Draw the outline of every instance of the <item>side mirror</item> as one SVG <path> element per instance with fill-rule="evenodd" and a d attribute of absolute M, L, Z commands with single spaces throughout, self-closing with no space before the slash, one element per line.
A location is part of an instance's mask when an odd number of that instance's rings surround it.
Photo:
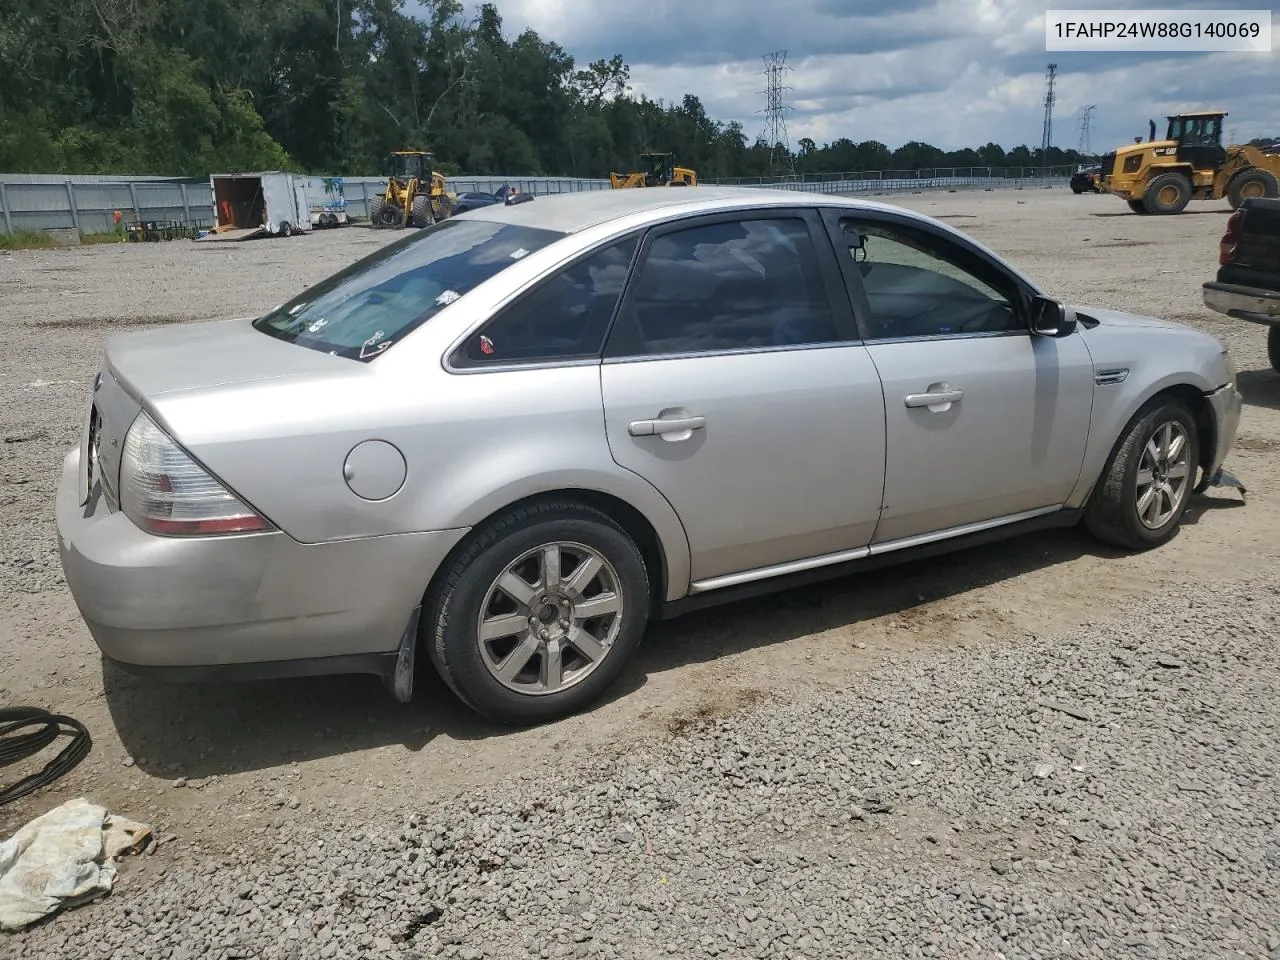
<path fill-rule="evenodd" d="M 1074 315 L 1064 305 L 1053 299 L 1038 296 L 1033 298 L 1031 305 L 1030 328 L 1032 334 L 1042 336 L 1058 338 L 1067 336 L 1075 331 L 1077 322 Z"/>

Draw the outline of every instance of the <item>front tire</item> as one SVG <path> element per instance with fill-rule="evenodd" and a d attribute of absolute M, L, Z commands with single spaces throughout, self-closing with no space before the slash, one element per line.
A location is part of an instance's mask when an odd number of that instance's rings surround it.
<path fill-rule="evenodd" d="M 432 225 L 434 219 L 429 198 L 420 194 L 413 198 L 411 206 L 410 225 L 415 227 L 422 228 Z"/>
<path fill-rule="evenodd" d="M 375 228 L 383 226 L 382 221 L 382 212 L 385 202 L 384 197 L 374 197 L 369 200 L 368 207 L 368 211 L 370 223 Z"/>
<path fill-rule="evenodd" d="M 649 615 L 649 580 L 641 552 L 631 538 L 604 513 L 570 500 L 512 509 L 476 531 L 443 574 L 429 601 L 423 641 L 442 679 L 466 705 L 494 721 L 518 725 L 536 724 L 576 713 L 595 701 L 615 682 L 640 643 Z"/>
<path fill-rule="evenodd" d="M 1173 397 L 1155 398 L 1135 416 L 1111 456 L 1085 510 L 1085 524 L 1090 533 L 1103 542 L 1129 550 L 1142 551 L 1162 545 L 1173 536 L 1189 502 L 1199 461 L 1199 437 L 1195 420 L 1185 403 Z"/>

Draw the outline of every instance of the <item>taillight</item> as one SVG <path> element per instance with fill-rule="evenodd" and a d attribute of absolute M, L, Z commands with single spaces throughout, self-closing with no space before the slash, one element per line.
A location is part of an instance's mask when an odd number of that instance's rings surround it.
<path fill-rule="evenodd" d="M 1238 209 L 1230 215 L 1226 224 L 1226 228 L 1220 242 L 1220 265 L 1224 266 L 1228 264 L 1235 252 L 1239 238 L 1245 212 L 1243 209 Z"/>
<path fill-rule="evenodd" d="M 267 530 L 271 525 L 199 465 L 168 436 L 150 417 L 143 413 L 137 417 L 126 436 L 120 471 L 119 502 L 124 514 L 141 529 L 156 534 L 174 536 L 244 533 Z"/>

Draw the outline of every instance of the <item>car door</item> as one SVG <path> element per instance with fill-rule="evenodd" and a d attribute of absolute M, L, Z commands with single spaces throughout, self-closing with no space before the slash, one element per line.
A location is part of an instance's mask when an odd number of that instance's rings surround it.
<path fill-rule="evenodd" d="M 984 252 L 940 230 L 890 215 L 841 215 L 831 210 L 826 216 L 853 300 L 859 326 L 883 385 L 886 416 L 886 476 L 881 518 L 872 543 L 884 547 L 1056 509 L 1066 500 L 1079 475 L 1087 441 L 1094 385 L 1094 365 L 1079 334 L 1058 338 L 1031 335 L 1026 318 L 1028 295 L 1014 276 Z"/>
<path fill-rule="evenodd" d="M 783 564 L 820 565 L 866 547 L 876 527 L 883 481 L 884 419 L 882 391 L 869 354 L 858 342 L 836 261 L 816 211 L 774 210 L 687 219 L 648 233 L 623 300 L 601 366 L 606 435 L 616 463 L 646 478 L 670 501 L 687 530 L 695 592 L 764 577 Z"/>

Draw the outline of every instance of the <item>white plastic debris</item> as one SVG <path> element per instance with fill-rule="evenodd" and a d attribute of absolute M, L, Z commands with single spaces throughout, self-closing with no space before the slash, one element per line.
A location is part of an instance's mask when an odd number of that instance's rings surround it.
<path fill-rule="evenodd" d="M 58 910 L 87 902 L 110 891 L 118 874 L 114 858 L 139 851 L 151 837 L 151 827 L 108 814 L 105 808 L 81 798 L 70 800 L 26 824 L 0 846 L 0 930 L 19 930 Z"/>

